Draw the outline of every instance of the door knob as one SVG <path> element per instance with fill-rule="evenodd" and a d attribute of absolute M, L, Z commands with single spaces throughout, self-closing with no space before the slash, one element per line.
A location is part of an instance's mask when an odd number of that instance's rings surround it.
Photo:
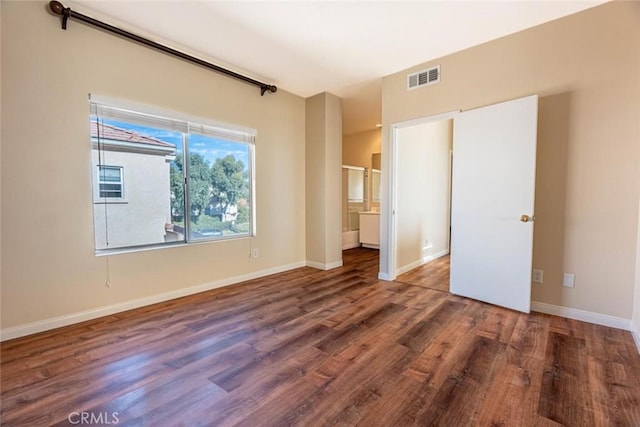
<path fill-rule="evenodd" d="M 520 221 L 523 222 L 533 222 L 535 218 L 524 214 L 522 216 L 521 214 Z"/>

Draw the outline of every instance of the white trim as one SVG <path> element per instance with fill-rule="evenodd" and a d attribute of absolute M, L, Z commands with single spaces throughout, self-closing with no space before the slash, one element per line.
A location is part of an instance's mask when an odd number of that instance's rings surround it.
<path fill-rule="evenodd" d="M 343 170 L 344 169 L 348 169 L 355 170 L 364 171 L 365 169 L 364 167 L 352 166 L 346 165 L 342 165 Z"/>
<path fill-rule="evenodd" d="M 431 256 L 433 260 L 440 258 L 444 256 L 449 255 L 449 249 L 446 249 L 436 253 Z"/>
<path fill-rule="evenodd" d="M 306 266 L 322 270 L 328 270 L 336 268 L 341 267 L 343 266 L 343 262 L 341 259 L 340 261 L 336 261 L 331 263 L 322 263 L 311 261 L 306 261 Z"/>
<path fill-rule="evenodd" d="M 388 246 L 381 251 L 381 266 L 386 266 L 387 272 L 380 272 L 393 281 L 397 277 L 396 264 L 396 250 L 397 242 L 396 229 L 397 229 L 395 212 L 397 205 L 397 129 L 404 128 L 443 120 L 454 119 L 461 111 L 461 109 L 394 123 L 390 124 L 388 150 L 384 146 L 382 151 L 389 151 L 387 167 L 382 169 L 381 184 L 381 189 L 385 188 L 389 191 L 382 193 L 381 209 L 384 213 L 381 218 L 381 241 Z"/>
<path fill-rule="evenodd" d="M 0 330 L 0 342 L 74 324 L 149 305 L 203 292 L 213 289 L 231 285 L 298 268 L 303 267 L 307 264 L 303 261 L 289 264 L 223 279 L 205 283 L 190 287 L 116 304 L 57 317 L 7 328 Z"/>
<path fill-rule="evenodd" d="M 404 266 L 396 268 L 396 274 L 399 275 L 403 274 L 415 268 L 419 267 L 449 254 L 449 249 L 444 250 L 436 253 L 432 255 L 426 256 L 419 260 L 417 260 Z"/>
<path fill-rule="evenodd" d="M 392 129 L 411 127 L 428 123 L 435 122 L 443 120 L 452 119 L 458 114 L 462 112 L 462 110 L 455 110 L 447 112 L 440 113 L 428 116 L 412 119 L 391 124 Z"/>
<path fill-rule="evenodd" d="M 632 324 L 631 329 L 631 333 L 634 340 L 639 353 L 640 353 L 640 331 L 636 330 Z"/>
<path fill-rule="evenodd" d="M 339 260 L 332 263 L 327 264 L 327 270 L 342 267 L 343 265 L 343 260 Z"/>
<path fill-rule="evenodd" d="M 623 318 L 587 311 L 565 307 L 564 307 L 535 301 L 531 301 L 531 310 L 542 313 L 549 314 L 572 319 L 582 321 L 629 331 L 631 331 L 631 320 Z"/>
<path fill-rule="evenodd" d="M 386 273 L 380 272 L 378 274 L 378 279 L 380 280 L 389 281 L 393 281 Z"/>
<path fill-rule="evenodd" d="M 360 247 L 361 245 L 360 243 L 356 242 L 351 242 L 343 244 L 342 249 L 342 250 L 346 250 Z"/>
<path fill-rule="evenodd" d="M 425 257 L 423 258 L 415 261 L 400 267 L 396 267 L 396 275 L 400 275 L 423 265 L 427 263 L 432 260 L 431 257 Z"/>
<path fill-rule="evenodd" d="M 349 230 L 342 232 L 342 250 L 345 250 L 360 247 L 361 245 L 359 241 L 359 230 Z"/>

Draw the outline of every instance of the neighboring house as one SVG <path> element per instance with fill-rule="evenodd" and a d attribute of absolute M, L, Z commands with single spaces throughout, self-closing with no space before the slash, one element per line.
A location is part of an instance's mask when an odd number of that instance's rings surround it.
<path fill-rule="evenodd" d="M 132 245 L 161 243 L 165 241 L 165 225 L 171 222 L 170 187 L 170 162 L 175 159 L 176 149 L 175 145 L 107 124 L 91 121 L 91 134 L 95 238 L 95 249 L 126 247 Z M 132 217 L 140 218 L 134 228 L 130 226 Z"/>

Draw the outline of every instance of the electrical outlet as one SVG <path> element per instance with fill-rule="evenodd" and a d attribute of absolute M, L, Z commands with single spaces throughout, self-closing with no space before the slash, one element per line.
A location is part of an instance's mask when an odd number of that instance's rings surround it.
<path fill-rule="evenodd" d="M 575 274 L 569 273 L 564 273 L 563 277 L 563 281 L 562 285 L 565 287 L 574 288 L 575 286 Z"/>
<path fill-rule="evenodd" d="M 535 269 L 533 269 L 532 274 L 532 282 L 540 284 L 544 283 L 543 282 L 543 270 Z"/>
<path fill-rule="evenodd" d="M 253 248 L 252 251 L 252 257 L 254 258 L 258 258 L 259 256 L 259 252 L 258 248 Z"/>

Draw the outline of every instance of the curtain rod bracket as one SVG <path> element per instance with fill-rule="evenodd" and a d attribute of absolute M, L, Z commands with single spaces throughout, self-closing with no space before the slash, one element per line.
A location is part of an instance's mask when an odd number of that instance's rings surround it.
<path fill-rule="evenodd" d="M 269 92 L 273 93 L 277 92 L 277 87 L 273 85 L 264 85 L 262 86 L 261 87 L 261 96 L 264 96 L 265 92 L 269 91 Z"/>
<path fill-rule="evenodd" d="M 69 16 L 69 9 L 64 9 L 64 11 L 61 25 L 63 30 L 66 30 L 67 28 L 67 23 Z"/>
<path fill-rule="evenodd" d="M 67 22 L 69 18 L 73 18 L 93 26 L 120 36 L 146 46 L 204 67 L 228 76 L 259 87 L 263 97 L 266 92 L 276 93 L 278 88 L 274 85 L 267 84 L 205 61 L 169 47 L 145 38 L 98 20 L 74 11 L 69 8 L 65 8 L 61 2 L 53 0 L 49 2 L 50 9 L 53 13 L 62 17 L 62 21 L 61 26 L 63 30 L 67 30 Z"/>
<path fill-rule="evenodd" d="M 66 8 L 58 1 L 51 1 L 49 4 L 51 10 L 54 14 L 62 16 L 61 28 L 66 31 L 67 28 L 67 22 L 70 15 L 70 8 Z"/>

